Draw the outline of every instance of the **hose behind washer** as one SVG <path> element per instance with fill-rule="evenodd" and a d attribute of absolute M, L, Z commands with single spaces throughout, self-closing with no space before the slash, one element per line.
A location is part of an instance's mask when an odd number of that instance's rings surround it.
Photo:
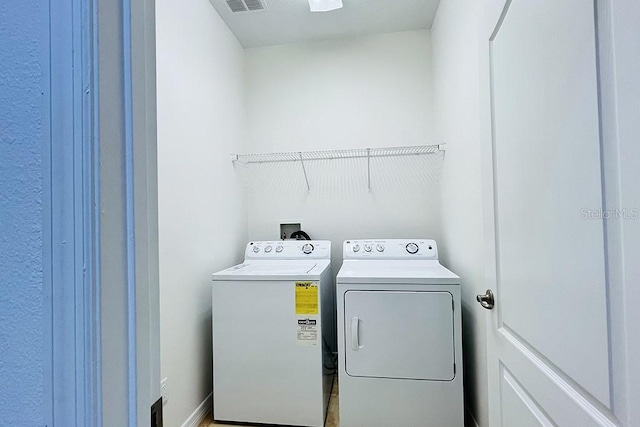
<path fill-rule="evenodd" d="M 291 239 L 302 240 L 312 240 L 309 235 L 305 232 L 301 230 L 300 230 L 292 233 L 290 236 Z"/>

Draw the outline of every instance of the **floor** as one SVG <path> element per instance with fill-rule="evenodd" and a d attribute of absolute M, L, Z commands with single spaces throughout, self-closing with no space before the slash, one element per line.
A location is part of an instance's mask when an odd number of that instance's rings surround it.
<path fill-rule="evenodd" d="M 327 416 L 325 422 L 325 427 L 339 427 L 339 417 L 338 394 L 338 387 L 337 376 L 334 380 Z M 211 417 L 210 413 L 199 426 L 201 427 L 251 427 L 254 425 L 248 424 L 223 424 L 214 422 Z M 256 427 L 264 427 L 264 424 Z"/>

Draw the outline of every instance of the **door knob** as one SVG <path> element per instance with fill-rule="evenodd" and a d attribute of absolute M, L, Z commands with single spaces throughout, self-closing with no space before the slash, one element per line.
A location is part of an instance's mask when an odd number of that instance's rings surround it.
<path fill-rule="evenodd" d="M 477 295 L 476 299 L 485 309 L 489 309 L 489 310 L 493 309 L 495 303 L 494 299 L 494 295 L 492 291 L 488 289 L 485 294 Z"/>

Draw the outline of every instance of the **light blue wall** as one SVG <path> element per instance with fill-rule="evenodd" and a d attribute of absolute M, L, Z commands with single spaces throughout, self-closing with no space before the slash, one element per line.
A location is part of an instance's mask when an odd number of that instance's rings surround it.
<path fill-rule="evenodd" d="M 0 426 L 29 426 L 44 425 L 45 389 L 45 342 L 43 251 L 43 147 L 48 145 L 48 132 L 43 123 L 47 106 L 44 100 L 46 91 L 43 64 L 48 51 L 46 36 L 45 8 L 47 2 L 39 0 L 1 0 L 0 5 Z"/>

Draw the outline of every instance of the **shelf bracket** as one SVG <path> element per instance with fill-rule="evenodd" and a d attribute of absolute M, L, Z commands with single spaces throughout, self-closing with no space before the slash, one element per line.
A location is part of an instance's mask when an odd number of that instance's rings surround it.
<path fill-rule="evenodd" d="M 369 148 L 367 148 L 367 177 L 368 191 L 371 191 L 371 182 L 370 163 L 370 159 L 371 149 Z"/>
<path fill-rule="evenodd" d="M 302 167 L 303 172 L 308 192 L 310 192 L 310 187 L 306 170 L 303 159 L 302 152 L 298 152 L 299 156 Z"/>

